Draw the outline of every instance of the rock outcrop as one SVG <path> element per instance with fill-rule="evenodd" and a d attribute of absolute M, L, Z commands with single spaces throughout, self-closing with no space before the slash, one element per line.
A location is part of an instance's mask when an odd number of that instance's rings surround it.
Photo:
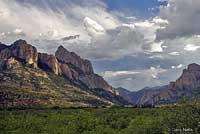
<path fill-rule="evenodd" d="M 60 68 L 61 68 L 62 75 L 63 75 L 71 80 L 73 80 L 77 81 L 79 79 L 79 75 L 76 71 L 72 69 L 66 64 L 61 64 Z"/>
<path fill-rule="evenodd" d="M 15 42 L 10 46 L 6 46 L 2 44 L 0 44 L 0 60 L 7 59 L 11 57 L 13 57 L 21 61 L 22 61 L 28 65 L 33 65 L 31 66 L 37 67 L 38 56 L 37 49 L 31 45 L 29 44 L 24 40 L 18 40 Z"/>
<path fill-rule="evenodd" d="M 87 75 L 82 75 L 80 76 L 80 80 L 90 88 L 92 89 L 99 88 L 107 90 L 111 92 L 113 92 L 114 88 L 113 88 L 100 76 L 96 74 L 91 74 Z"/>
<path fill-rule="evenodd" d="M 59 46 L 55 54 L 56 58 L 60 61 L 59 62 L 63 63 L 70 64 L 76 68 L 80 71 L 85 74 L 90 74 L 94 73 L 93 70 L 91 62 L 85 59 L 83 59 L 79 56 L 73 52 L 70 52 L 63 47 L 64 46 Z"/>
<path fill-rule="evenodd" d="M 8 59 L 5 61 L 5 68 L 8 69 L 14 69 L 18 67 L 19 67 L 19 63 L 16 59 L 15 61 L 15 58 L 12 57 Z"/>
<path fill-rule="evenodd" d="M 195 94 L 198 93 L 200 93 L 200 65 L 194 63 L 189 65 L 188 64 L 188 68 L 183 70 L 183 72 L 181 76 L 174 82 L 170 82 L 168 86 L 161 92 L 156 96 L 155 96 L 153 101 L 157 104 L 170 103 L 176 102 L 183 98 L 184 97 L 190 97 Z"/>
<path fill-rule="evenodd" d="M 37 50 L 36 48 L 29 44 L 24 40 L 19 40 L 15 42 L 14 43 L 14 44 L 10 46 L 9 50 L 10 48 L 12 55 L 13 56 L 15 56 L 13 57 L 20 59 L 18 60 L 22 60 L 26 63 L 30 65 L 35 64 L 37 64 L 38 59 L 38 55 Z"/>
<path fill-rule="evenodd" d="M 177 87 L 181 89 L 195 89 L 200 88 L 200 65 L 193 63 L 194 64 L 190 64 L 187 69 L 184 69 L 182 74 L 180 78 L 175 82 L 175 87 Z"/>
<path fill-rule="evenodd" d="M 113 87 L 112 87 L 100 76 L 94 73 L 91 62 L 89 60 L 83 59 L 79 56 L 73 52 L 70 52 L 62 46 L 58 47 L 57 52 L 56 50 L 55 56 L 44 53 L 38 53 L 36 48 L 29 44 L 24 40 L 18 40 L 15 42 L 10 46 L 7 46 L 1 43 L 0 46 L 0 60 L 5 60 L 11 57 L 13 57 L 18 60 L 23 62 L 28 65 L 35 67 L 39 66 L 42 69 L 46 71 L 47 70 L 51 71 L 55 74 L 58 75 L 62 75 L 69 79 L 73 82 L 80 85 L 83 85 L 90 89 L 101 88 L 99 89 L 104 89 L 107 91 L 118 94 Z"/>
<path fill-rule="evenodd" d="M 61 70 L 60 72 L 60 66 L 55 56 L 44 53 L 39 53 L 38 56 L 38 63 L 39 67 L 43 69 L 44 70 L 49 70 L 53 72 L 53 73 L 57 75 L 60 74 Z"/>
<path fill-rule="evenodd" d="M 11 57 L 10 58 L 2 60 L 0 60 L 0 70 L 9 69 L 15 69 L 19 67 L 19 63 L 15 58 Z"/>
<path fill-rule="evenodd" d="M 36 48 L 28 43 L 24 40 L 18 40 L 9 46 L 0 43 L 0 71 L 1 75 L 0 80 L 0 87 L 3 86 L 14 88 L 17 90 L 19 90 L 23 88 L 32 90 L 37 91 L 43 90 L 47 91 L 51 93 L 58 92 L 53 89 L 59 89 L 58 93 L 61 97 L 61 101 L 73 103 L 74 102 L 86 104 L 91 104 L 95 106 L 107 104 L 111 105 L 116 104 L 129 104 L 123 98 L 119 96 L 118 92 L 111 86 L 100 76 L 94 73 L 91 62 L 87 60 L 82 58 L 73 52 L 70 52 L 61 46 L 57 50 L 55 55 L 51 55 L 46 53 L 38 53 Z M 65 88 L 70 88 L 68 87 L 72 87 L 72 89 L 65 91 Z M 8 85 L 5 81 L 12 84 Z M 71 92 L 68 94 L 63 92 Z M 62 101 L 62 96 L 65 99 Z M 6 76 L 8 72 L 9 76 Z M 49 86 L 53 84 L 53 87 Z M 0 88 L 0 92 L 2 90 L 5 91 Z M 60 91 L 62 88 L 62 94 Z M 14 87 L 11 85 L 16 85 Z M 51 72 L 53 73 L 46 73 Z M 1 98 L 1 92 L 0 95 Z"/>
<path fill-rule="evenodd" d="M 176 81 L 172 82 L 170 82 L 167 86 L 150 88 L 145 88 L 136 92 L 128 92 L 122 88 L 120 88 L 120 95 L 129 102 L 132 103 L 139 105 L 147 105 L 175 103 L 182 99 L 184 97 L 190 98 L 195 95 L 198 94 L 200 94 L 200 65 L 199 65 L 195 63 L 188 65 L 187 69 L 184 69 L 182 74 Z"/>
<path fill-rule="evenodd" d="M 91 62 L 87 60 L 83 59 L 79 56 L 73 52 L 70 52 L 63 47 L 64 46 L 59 46 L 55 54 L 56 58 L 57 58 L 61 65 L 62 75 L 63 73 L 65 77 L 67 77 L 73 81 L 80 82 L 80 84 L 83 84 L 89 88 L 92 89 L 98 88 L 107 90 L 108 91 L 117 95 L 118 95 L 118 92 L 111 86 L 100 76 L 94 73 Z"/>

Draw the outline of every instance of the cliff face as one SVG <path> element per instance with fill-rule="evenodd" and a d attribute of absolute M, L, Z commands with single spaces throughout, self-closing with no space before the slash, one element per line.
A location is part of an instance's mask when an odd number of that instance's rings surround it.
<path fill-rule="evenodd" d="M 61 71 L 60 66 L 55 56 L 46 54 L 47 53 L 39 53 L 38 57 L 39 61 L 38 60 L 39 67 L 43 69 L 44 70 L 49 70 L 53 72 L 54 74 L 59 75 Z"/>
<path fill-rule="evenodd" d="M 194 64 L 190 64 L 187 69 L 183 70 L 183 72 L 181 76 L 175 83 L 175 87 L 182 89 L 187 89 L 192 90 L 200 88 L 200 65 L 193 63 Z"/>
<path fill-rule="evenodd" d="M 118 92 L 112 87 L 100 76 L 94 73 L 91 62 L 87 60 L 83 59 L 79 56 L 73 52 L 70 52 L 67 50 L 62 46 L 60 46 L 57 50 L 55 54 L 56 58 L 57 58 L 61 65 L 61 69 L 64 76 L 72 80 L 72 81 L 76 81 L 80 83 L 80 84 L 84 84 L 86 86 L 91 89 L 100 88 L 115 94 L 118 95 Z"/>
<path fill-rule="evenodd" d="M 158 96 L 155 96 L 153 101 L 158 104 L 167 103 L 171 103 L 176 102 L 184 97 L 189 97 L 197 93 L 200 93 L 200 65 L 194 63 L 189 65 L 188 64 L 188 68 L 183 70 L 183 72 L 181 76 L 174 82 L 170 82 L 168 86 L 160 93 L 159 92 Z"/>
<path fill-rule="evenodd" d="M 38 57 L 37 49 L 29 44 L 27 44 L 27 42 L 23 40 L 19 40 L 15 42 L 10 46 L 2 45 L 1 43 L 0 47 L 1 45 L 0 50 L 0 60 L 9 59 L 7 58 L 14 57 L 19 60 L 25 63 L 26 64 L 31 65 L 35 67 L 37 67 Z"/>
<path fill-rule="evenodd" d="M 61 46 L 57 49 L 55 56 L 45 53 L 38 53 L 36 48 L 23 40 L 19 40 L 8 46 L 0 43 L 0 74 L 3 79 L 0 79 L 0 87 L 0 91 L 4 92 L 5 90 L 1 88 L 3 85 L 6 89 L 6 86 L 16 85 L 15 88 L 18 90 L 23 89 L 25 86 L 28 90 L 32 91 L 44 89 L 48 90 L 49 93 L 54 92 L 53 89 L 60 89 L 58 93 L 71 91 L 73 89 L 69 89 L 66 87 L 71 87 L 77 90 L 72 91 L 74 92 L 78 98 L 70 96 L 70 98 L 67 94 L 63 93 L 62 96 L 64 95 L 65 101 L 72 103 L 74 101 L 79 100 L 79 102 L 85 105 L 89 105 L 91 104 L 96 106 L 100 105 L 104 105 L 121 104 L 119 105 L 127 104 L 127 102 L 119 96 L 117 91 L 111 86 L 100 76 L 94 73 L 91 62 L 82 58 L 73 52 L 70 52 Z M 9 77 L 5 76 L 5 72 L 9 73 Z M 6 80 L 11 85 L 5 85 Z M 77 99 L 82 97 L 84 100 Z M 84 96 L 85 94 L 89 94 L 89 96 Z M 19 82 L 19 86 L 15 84 Z M 61 82 L 57 79 L 62 79 Z M 0 100 L 2 97 L 0 93 Z M 60 83 L 65 83 L 61 85 Z M 38 81 L 38 79 L 42 79 Z"/>
<path fill-rule="evenodd" d="M 91 62 L 87 60 L 83 59 L 79 56 L 73 52 L 70 52 L 62 46 L 59 46 L 55 54 L 56 58 L 62 63 L 70 64 L 73 65 L 82 71 L 82 73 L 87 74 L 92 74 L 94 73 L 93 70 Z"/>
<path fill-rule="evenodd" d="M 176 81 L 172 82 L 170 82 L 167 86 L 150 88 L 145 88 L 136 92 L 126 92 L 124 93 L 125 90 L 120 89 L 120 95 L 129 102 L 134 104 L 141 105 L 157 104 L 161 104 L 174 103 L 180 100 L 184 97 L 189 97 L 189 98 L 195 95 L 200 93 L 200 65 L 194 63 L 189 65 L 188 65 L 187 69 L 184 69 L 182 74 Z"/>

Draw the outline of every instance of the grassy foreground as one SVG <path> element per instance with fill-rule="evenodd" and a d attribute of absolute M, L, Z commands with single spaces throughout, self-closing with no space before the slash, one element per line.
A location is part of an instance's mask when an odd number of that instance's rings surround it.
<path fill-rule="evenodd" d="M 0 110 L 0 134 L 185 134 L 198 134 L 197 130 L 198 122 L 200 119 L 200 107 L 195 106 L 182 106 L 180 107 L 172 107 L 154 108 L 152 109 L 148 108 L 144 109 L 134 108 L 121 108 L 117 107 L 96 109 L 95 108 L 73 109 L 46 109 L 38 110 L 40 109 L 17 110 Z"/>

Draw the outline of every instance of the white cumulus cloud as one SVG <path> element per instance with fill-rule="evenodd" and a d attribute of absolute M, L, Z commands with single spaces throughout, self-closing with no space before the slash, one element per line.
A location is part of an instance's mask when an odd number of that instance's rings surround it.
<path fill-rule="evenodd" d="M 95 21 L 88 17 L 85 17 L 84 20 L 84 25 L 86 29 L 89 33 L 89 35 L 94 36 L 100 34 L 104 34 L 105 33 L 105 29 L 102 27 L 104 26 L 102 26 Z"/>
<path fill-rule="evenodd" d="M 200 46 L 198 46 L 194 44 L 187 44 L 184 48 L 184 50 L 189 51 L 195 51 L 200 48 Z"/>

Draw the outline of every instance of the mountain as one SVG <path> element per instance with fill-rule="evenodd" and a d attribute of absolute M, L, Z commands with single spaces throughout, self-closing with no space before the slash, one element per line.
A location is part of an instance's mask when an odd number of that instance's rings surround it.
<path fill-rule="evenodd" d="M 130 94 L 132 92 L 122 87 L 118 87 L 117 89 L 121 97 L 122 96 L 126 96 Z"/>
<path fill-rule="evenodd" d="M 165 86 L 161 87 L 157 87 L 149 88 L 151 87 L 146 87 L 138 91 L 132 91 L 132 92 L 126 89 L 125 89 L 121 87 L 116 89 L 119 91 L 120 96 L 121 96 L 125 99 L 130 103 L 138 105 L 144 105 L 154 96 L 158 95 L 165 87 Z"/>
<path fill-rule="evenodd" d="M 159 86 L 161 87 L 157 86 L 159 87 L 147 88 L 146 88 L 138 92 L 142 92 L 143 93 L 142 96 L 137 103 L 137 104 L 142 105 L 146 105 L 153 104 L 153 101 L 151 101 L 153 97 L 154 98 L 156 96 L 165 89 L 166 86 Z"/>
<path fill-rule="evenodd" d="M 129 102 L 133 104 L 142 105 L 156 104 L 157 105 L 164 104 L 175 103 L 183 99 L 184 98 L 194 98 L 194 96 L 196 96 L 200 94 L 200 65 L 196 64 L 197 63 L 193 63 L 189 65 L 188 65 L 187 69 L 184 69 L 181 75 L 176 81 L 172 82 L 170 82 L 167 86 L 150 88 L 145 88 L 136 92 L 129 92 L 126 90 L 122 88 L 118 89 L 119 92 L 121 96 Z"/>
<path fill-rule="evenodd" d="M 83 59 L 75 53 L 67 50 L 62 46 L 58 47 L 55 55 L 44 53 L 39 53 L 35 47 L 29 44 L 24 40 L 19 39 L 15 42 L 9 46 L 4 44 L 0 43 L 0 107 L 36 106 L 98 106 L 121 105 L 128 104 L 119 94 L 116 89 L 111 86 L 100 76 L 94 73 L 92 65 L 90 61 Z"/>
<path fill-rule="evenodd" d="M 198 94 L 200 94 L 200 65 L 194 63 L 189 65 L 188 65 L 187 69 L 184 69 L 181 76 L 174 82 L 170 82 L 168 86 L 161 92 L 156 96 L 153 99 L 154 103 L 157 104 L 173 103 L 178 101 L 185 97 L 188 98 L 190 98 Z"/>

